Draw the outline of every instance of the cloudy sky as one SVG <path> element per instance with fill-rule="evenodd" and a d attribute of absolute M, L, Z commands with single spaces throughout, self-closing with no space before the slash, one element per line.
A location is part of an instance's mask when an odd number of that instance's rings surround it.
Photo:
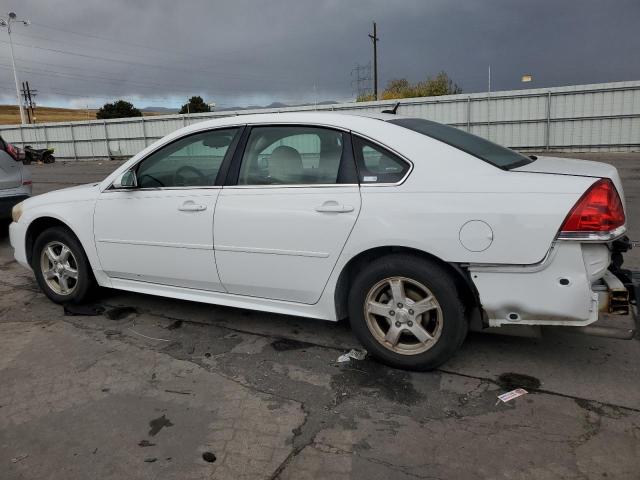
<path fill-rule="evenodd" d="M 117 98 L 125 98 L 140 106 L 177 106 L 196 93 L 221 107 L 263 105 L 273 102 L 298 103 L 328 100 L 345 101 L 355 97 L 351 71 L 356 63 L 365 64 L 371 60 L 371 42 L 367 36 L 373 19 L 378 22 L 380 79 L 381 88 L 389 79 L 403 77 L 416 81 L 444 70 L 468 93 L 487 89 L 487 66 L 492 66 L 492 90 L 521 88 L 520 78 L 523 73 L 533 73 L 534 81 L 529 87 L 540 87 L 640 79 L 640 0 L 273 0 L 146 0 L 7 0 L 2 6 L 33 22 L 30 26 L 14 25 L 12 34 L 20 80 L 28 80 L 39 91 L 38 104 L 54 106 L 95 107 Z M 15 103 L 14 88 L 6 29 L 0 29 L 0 103 Z"/>

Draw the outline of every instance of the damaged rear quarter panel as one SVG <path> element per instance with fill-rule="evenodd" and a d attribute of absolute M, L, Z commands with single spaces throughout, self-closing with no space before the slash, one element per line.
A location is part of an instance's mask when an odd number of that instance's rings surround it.
<path fill-rule="evenodd" d="M 558 322 L 569 322 L 573 325 L 586 325 L 598 319 L 597 296 L 592 290 L 591 285 L 596 276 L 605 273 L 596 266 L 594 271 L 585 263 L 588 258 L 594 259 L 596 255 L 604 258 L 596 264 L 609 261 L 609 251 L 605 245 L 600 245 L 599 252 L 590 251 L 586 259 L 580 242 L 558 242 L 547 259 L 537 266 L 507 267 L 494 267 L 470 266 L 470 272 L 472 279 L 478 290 L 483 307 L 487 313 L 492 326 L 503 324 L 558 324 Z M 514 321 L 508 317 L 514 312 L 519 317 Z"/>

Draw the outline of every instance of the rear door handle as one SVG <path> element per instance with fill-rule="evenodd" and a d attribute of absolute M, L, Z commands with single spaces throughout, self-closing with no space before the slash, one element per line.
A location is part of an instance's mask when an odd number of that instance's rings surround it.
<path fill-rule="evenodd" d="M 338 204 L 337 202 L 333 201 L 326 201 L 322 205 L 315 208 L 316 211 L 322 213 L 328 212 L 333 213 L 346 213 L 354 211 L 354 206 Z"/>
<path fill-rule="evenodd" d="M 185 201 L 178 209 L 178 210 L 188 212 L 194 212 L 203 211 L 207 209 L 206 205 L 198 204 L 190 200 L 189 201 Z"/>

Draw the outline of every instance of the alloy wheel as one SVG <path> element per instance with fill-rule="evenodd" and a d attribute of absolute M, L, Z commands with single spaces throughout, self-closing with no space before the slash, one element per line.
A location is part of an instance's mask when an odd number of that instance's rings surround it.
<path fill-rule="evenodd" d="M 396 353 L 404 355 L 414 355 L 422 353 L 433 347 L 437 342 L 442 332 L 443 320 L 442 310 L 435 296 L 426 286 L 412 279 L 404 277 L 389 277 L 375 284 L 369 291 L 365 299 L 364 310 L 367 326 L 377 341 L 386 348 Z"/>
<path fill-rule="evenodd" d="M 42 275 L 48 287 L 54 292 L 59 295 L 67 296 L 72 294 L 75 290 L 78 284 L 78 263 L 73 253 L 69 247 L 60 241 L 53 241 L 46 244 L 41 253 L 40 265 Z"/>

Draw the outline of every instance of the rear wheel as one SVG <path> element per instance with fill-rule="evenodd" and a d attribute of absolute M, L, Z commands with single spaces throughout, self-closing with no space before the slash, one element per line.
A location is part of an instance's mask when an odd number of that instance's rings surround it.
<path fill-rule="evenodd" d="M 80 303 L 86 299 L 94 283 L 93 277 L 90 266 L 83 249 L 76 237 L 64 227 L 53 227 L 42 232 L 35 241 L 32 259 L 32 265 L 38 284 L 48 298 L 57 303 Z"/>
<path fill-rule="evenodd" d="M 433 369 L 447 360 L 453 355 L 466 336 L 468 326 L 455 284 L 446 270 L 436 263 L 415 256 L 404 254 L 392 254 L 368 265 L 358 275 L 351 288 L 349 299 L 350 320 L 353 331 L 372 356 L 391 366 L 417 370 Z"/>

